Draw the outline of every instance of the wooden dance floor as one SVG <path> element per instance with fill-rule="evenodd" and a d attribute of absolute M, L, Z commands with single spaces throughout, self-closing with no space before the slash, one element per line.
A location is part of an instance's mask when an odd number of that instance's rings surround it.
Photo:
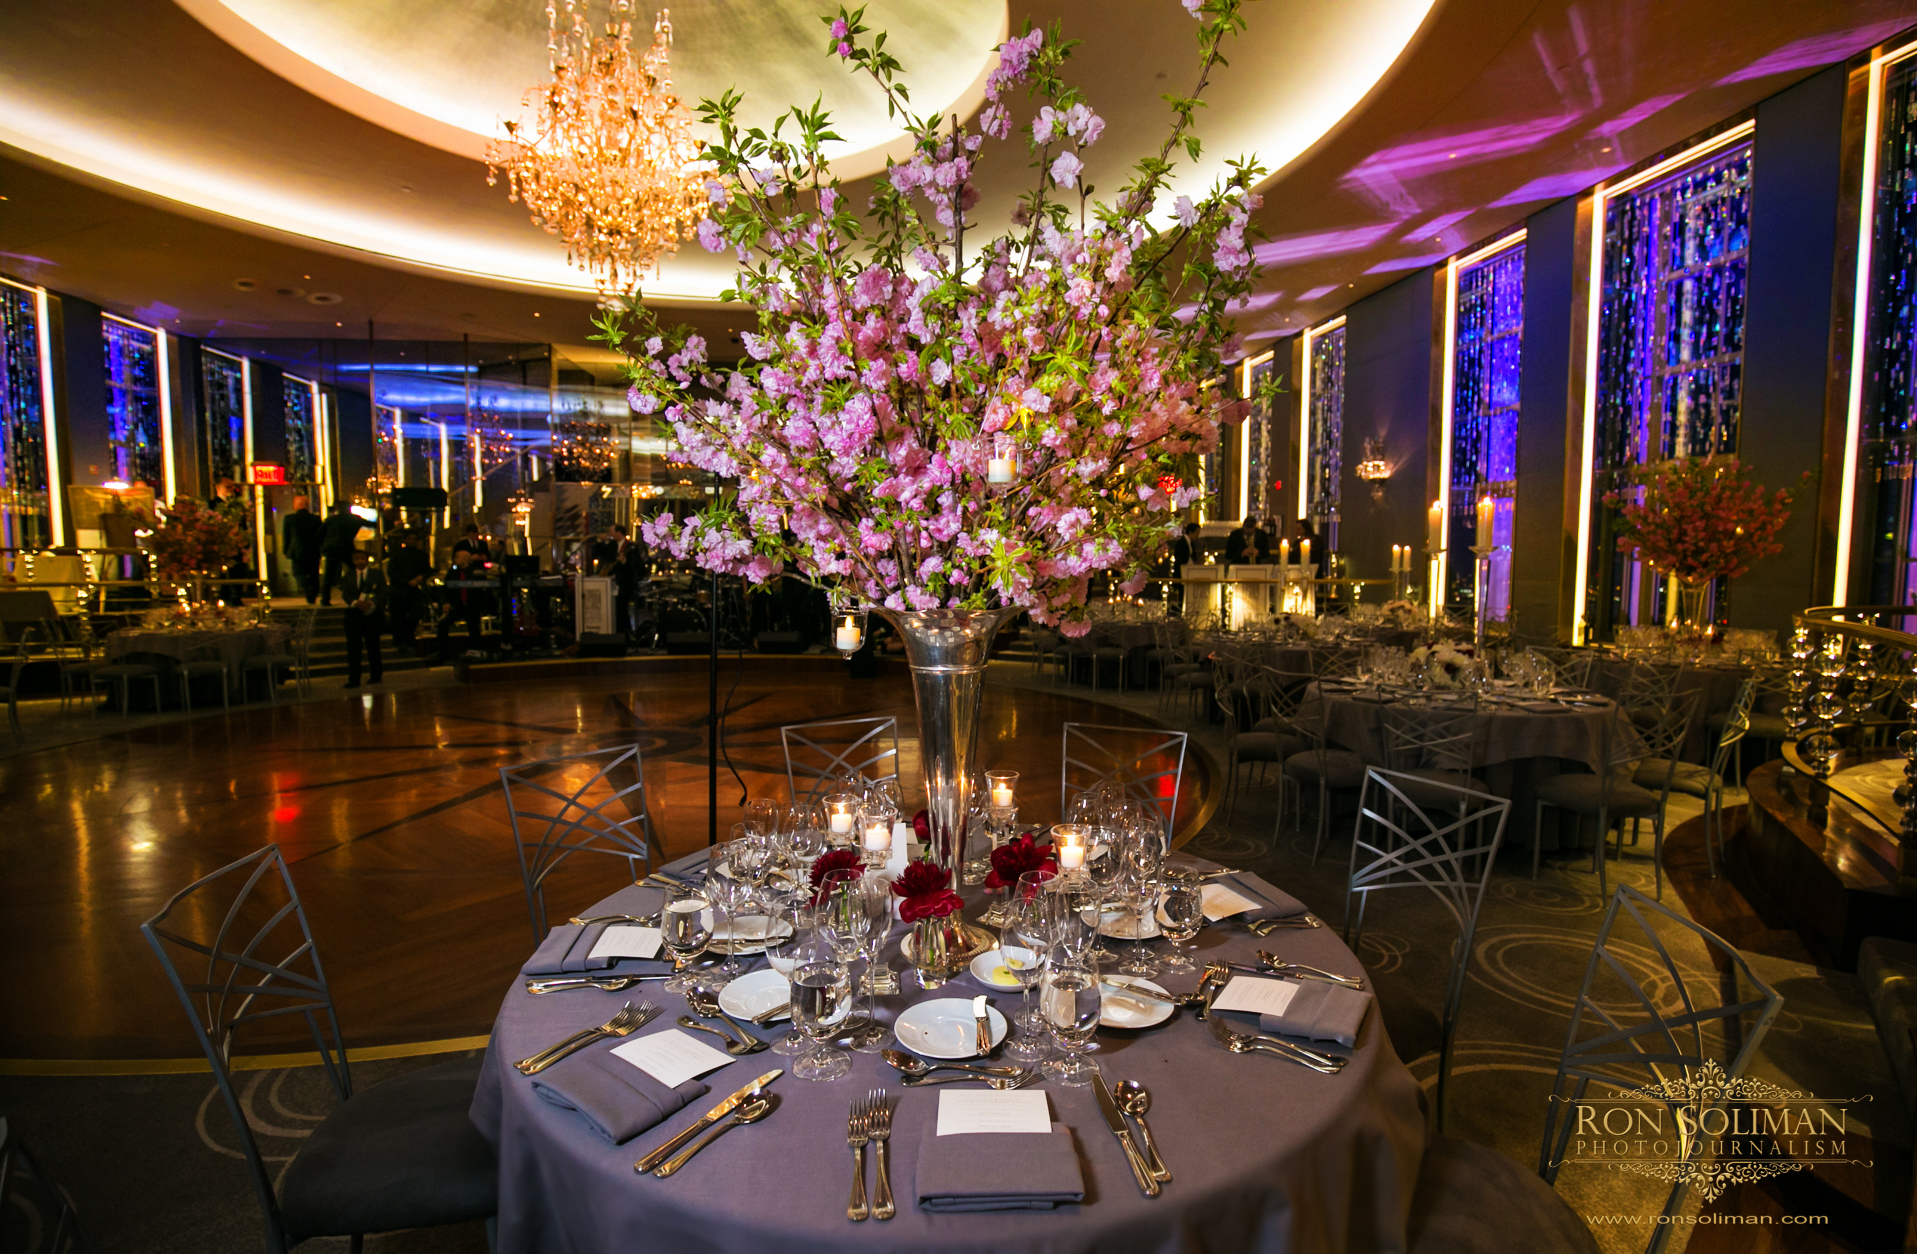
<path fill-rule="evenodd" d="M 271 840 L 284 849 L 311 920 L 350 1046 L 389 1045 L 486 1034 L 501 996 L 534 943 L 497 768 L 592 748 L 640 744 L 653 813 L 669 857 L 707 841 L 707 675 L 683 672 L 423 689 L 202 717 L 0 760 L 0 988 L 0 1060 L 185 1059 L 198 1055 L 183 1012 L 137 928 L 180 887 Z M 722 674 L 722 702 L 733 683 L 723 745 L 752 796 L 785 796 L 779 725 L 838 717 L 897 716 L 907 801 L 919 795 L 915 708 L 905 675 L 853 681 L 835 673 L 796 673 L 767 659 Z M 990 686 L 986 695 L 980 764 L 1021 770 L 1022 818 L 1056 821 L 1062 723 L 1148 725 L 1140 716 L 1071 695 Z M 623 883 L 623 861 L 576 857 L 547 883 L 548 910 L 560 920 Z M 1210 813 L 1217 789 L 1201 752 L 1188 756 L 1179 822 L 1181 839 Z M 738 818 L 742 784 L 721 759 L 720 832 Z M 253 1036 L 242 1053 L 309 1049 L 297 1035 Z"/>

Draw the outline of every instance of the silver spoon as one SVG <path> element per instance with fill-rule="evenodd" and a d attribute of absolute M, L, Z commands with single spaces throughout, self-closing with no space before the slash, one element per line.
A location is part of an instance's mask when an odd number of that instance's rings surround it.
<path fill-rule="evenodd" d="M 665 1178 L 674 1173 L 701 1150 L 731 1128 L 755 1122 L 763 1118 L 771 1109 L 770 1098 L 760 1097 L 744 1102 L 728 1120 L 718 1125 L 715 1129 L 680 1153 L 659 1166 L 652 1173 L 658 1178 Z"/>
<path fill-rule="evenodd" d="M 526 990 L 532 994 L 542 994 L 571 989 L 589 988 L 607 991 L 621 991 L 645 980 L 663 980 L 671 978 L 669 972 L 653 975 L 641 975 L 606 977 L 568 977 L 552 979 L 531 979 L 526 982 Z"/>
<path fill-rule="evenodd" d="M 1124 1080 L 1114 1087 L 1113 1094 L 1121 1110 L 1135 1119 L 1142 1137 L 1143 1146 L 1153 1177 L 1162 1183 L 1171 1181 L 1172 1175 L 1157 1149 L 1146 1119 L 1151 1103 L 1151 1096 L 1148 1090 L 1135 1080 Z"/>
<path fill-rule="evenodd" d="M 734 1030 L 742 1046 L 748 1047 L 740 1052 L 754 1052 L 766 1046 L 746 1030 L 745 1026 L 724 1010 L 716 995 L 694 988 L 687 993 L 687 1002 L 701 1017 L 721 1019 Z"/>
<path fill-rule="evenodd" d="M 688 1015 L 680 1015 L 677 1019 L 678 1026 L 711 1034 L 722 1040 L 727 1053 L 734 1056 L 742 1056 L 764 1047 L 763 1043 L 754 1041 L 750 1046 L 735 1039 L 729 1034 L 721 1029 L 699 1022 Z"/>
<path fill-rule="evenodd" d="M 880 1052 L 884 1061 L 907 1077 L 924 1076 L 936 1070 L 955 1070 L 993 1077 L 1014 1078 L 1021 1074 L 1023 1069 L 1018 1067 L 994 1067 L 949 1063 L 933 1064 L 896 1049 L 888 1048 Z"/>

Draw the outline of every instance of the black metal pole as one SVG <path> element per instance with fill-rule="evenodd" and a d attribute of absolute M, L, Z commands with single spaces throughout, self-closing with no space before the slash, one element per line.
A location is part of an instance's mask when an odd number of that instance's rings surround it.
<path fill-rule="evenodd" d="M 717 843 L 718 739 L 720 734 L 719 711 L 719 583 L 716 570 L 709 575 L 709 709 L 708 732 L 708 791 L 709 847 Z"/>

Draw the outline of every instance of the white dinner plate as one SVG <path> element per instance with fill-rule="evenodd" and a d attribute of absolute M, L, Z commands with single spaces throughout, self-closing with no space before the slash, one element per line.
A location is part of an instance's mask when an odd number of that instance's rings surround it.
<path fill-rule="evenodd" d="M 1107 909 L 1102 912 L 1099 933 L 1104 937 L 1120 940 L 1143 940 L 1155 938 L 1161 934 L 1156 917 L 1148 917 L 1144 920 L 1145 926 L 1142 932 L 1138 930 L 1138 920 L 1131 911 L 1126 911 Z"/>
<path fill-rule="evenodd" d="M 1010 974 L 1007 964 L 1000 948 L 993 948 L 975 957 L 970 964 L 970 971 L 973 977 L 982 984 L 995 989 L 1021 990 L 1022 986 L 1015 977 Z M 1028 951 L 1015 951 L 1026 962 L 1033 961 Z"/>
<path fill-rule="evenodd" d="M 1168 991 L 1149 980 L 1130 976 L 1111 974 L 1101 976 L 1101 1026 L 1129 1029 L 1149 1028 L 1168 1020 L 1174 1008 L 1170 1003 L 1147 997 L 1131 997 L 1110 986 L 1117 985 L 1136 987 L 1143 991 L 1163 995 Z"/>
<path fill-rule="evenodd" d="M 789 1003 L 790 987 L 785 977 L 775 970 L 766 969 L 747 973 L 728 982 L 718 993 L 721 1009 L 738 1019 L 749 1019 L 776 1006 Z M 773 1016 L 770 1022 L 789 1018 L 789 1010 Z"/>
<path fill-rule="evenodd" d="M 712 912 L 708 910 L 702 913 L 712 934 L 706 947 L 709 951 L 739 956 L 760 954 L 765 950 L 768 933 L 784 936 L 791 934 L 791 925 L 762 915 L 746 915 L 733 919 L 723 928 L 714 923 Z"/>
<path fill-rule="evenodd" d="M 917 1003 L 899 1015 L 893 1026 L 895 1035 L 901 1045 L 919 1056 L 941 1060 L 959 1060 L 977 1057 L 976 1026 L 970 999 L 943 998 Z M 991 1043 L 994 1048 L 1005 1039 L 1008 1029 L 1007 1020 L 996 1008 L 988 1004 L 987 1011 Z"/>

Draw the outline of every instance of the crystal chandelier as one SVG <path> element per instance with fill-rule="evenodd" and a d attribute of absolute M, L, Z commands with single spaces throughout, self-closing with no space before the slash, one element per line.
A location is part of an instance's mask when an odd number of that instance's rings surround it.
<path fill-rule="evenodd" d="M 651 46 L 636 64 L 631 45 L 632 0 L 611 0 L 611 19 L 596 38 L 587 19 L 587 0 L 563 0 L 564 30 L 556 0 L 548 0 L 550 83 L 529 90 L 522 103 L 535 117 L 527 129 L 512 121 L 503 122 L 508 137 L 491 145 L 487 153 L 489 185 L 505 170 L 512 202 L 525 202 L 534 223 L 565 242 L 569 263 L 588 271 L 602 297 L 631 296 L 643 272 L 653 268 L 696 228 L 706 203 L 698 142 L 692 137 L 690 113 L 671 89 L 668 56 L 671 33 L 668 11 L 660 11 Z"/>

